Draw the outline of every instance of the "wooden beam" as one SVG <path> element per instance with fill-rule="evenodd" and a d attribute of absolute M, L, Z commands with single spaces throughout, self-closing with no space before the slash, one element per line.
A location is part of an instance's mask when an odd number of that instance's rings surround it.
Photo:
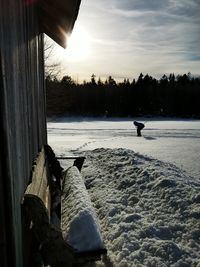
<path fill-rule="evenodd" d="M 84 156 L 69 156 L 67 157 L 56 157 L 56 159 L 61 160 L 68 159 L 66 160 L 70 159 L 74 159 L 74 161 L 73 165 L 77 167 L 79 171 L 81 171 L 85 158 Z"/>
<path fill-rule="evenodd" d="M 43 202 L 47 210 L 50 211 L 50 205 L 51 207 L 50 198 L 49 184 L 47 171 L 48 167 L 48 164 L 45 153 L 44 148 L 42 148 L 42 149 L 34 163 L 32 175 L 32 180 L 30 184 L 28 186 L 25 192 L 25 195 L 29 194 L 30 195 L 34 195 L 39 197 Z"/>
<path fill-rule="evenodd" d="M 51 180 L 51 176 L 49 172 L 49 161 L 46 155 L 44 147 L 38 155 L 34 163 L 31 182 L 28 186 L 25 192 L 22 204 L 22 211 L 24 215 L 25 219 L 25 224 L 29 226 L 29 230 L 27 234 L 33 236 L 33 243 L 36 244 L 36 249 L 41 256 L 44 264 L 49 265 L 53 267 L 72 266 L 74 259 L 74 255 L 75 251 L 64 241 L 61 230 L 56 228 L 55 226 L 51 224 L 51 194 L 50 190 L 52 181 Z M 31 255 L 31 251 L 27 251 L 33 259 L 35 255 Z"/>
<path fill-rule="evenodd" d="M 57 229 L 49 223 L 49 219 L 48 212 L 42 200 L 36 195 L 26 194 L 24 197 L 23 204 L 22 206 L 27 218 L 30 222 L 30 228 L 33 233 L 35 238 L 38 243 L 38 245 L 44 264 L 47 265 L 47 264 L 53 267 L 61 267 L 66 266 L 70 267 L 73 266 L 74 260 L 74 251 L 63 239 L 61 231 Z"/>

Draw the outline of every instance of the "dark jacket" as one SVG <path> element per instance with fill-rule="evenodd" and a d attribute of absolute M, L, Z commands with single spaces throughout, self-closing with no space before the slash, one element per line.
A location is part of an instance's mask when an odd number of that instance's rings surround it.
<path fill-rule="evenodd" d="M 144 128 L 146 126 L 144 124 L 136 121 L 133 122 L 135 126 L 139 128 L 140 130 Z"/>

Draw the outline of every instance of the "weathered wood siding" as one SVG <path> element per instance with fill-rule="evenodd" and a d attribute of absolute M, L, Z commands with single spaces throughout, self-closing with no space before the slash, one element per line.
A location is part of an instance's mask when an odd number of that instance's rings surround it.
<path fill-rule="evenodd" d="M 0 167 L 0 194 L 3 193 L 3 198 L 0 202 L 0 214 L 3 231 L 0 231 L 1 247 L 3 253 L 1 261 L 5 262 L 5 266 L 23 266 L 22 245 L 21 216 L 21 199 L 29 181 L 33 161 L 42 145 L 46 143 L 46 125 L 43 56 L 43 36 L 39 33 L 38 16 L 35 6 L 36 1 L 30 0 L 0 0 L 0 103 L 1 112 L 0 115 L 1 131 L 0 158 L 1 162 Z"/>

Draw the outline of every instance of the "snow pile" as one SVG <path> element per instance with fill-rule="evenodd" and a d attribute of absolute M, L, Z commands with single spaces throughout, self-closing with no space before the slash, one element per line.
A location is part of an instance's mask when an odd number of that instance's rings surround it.
<path fill-rule="evenodd" d="M 82 172 L 86 182 L 86 186 L 96 209 L 100 222 L 103 236 L 108 252 L 110 266 L 121 266 L 125 267 L 134 266 L 174 266 L 179 267 L 200 266 L 200 181 L 188 176 L 186 173 L 172 164 L 153 159 L 136 153 L 130 150 L 122 149 L 106 149 L 101 148 L 91 151 L 85 151 L 86 160 Z"/>
<path fill-rule="evenodd" d="M 64 174 L 64 178 L 61 198 L 62 210 L 62 216 L 61 227 L 64 234 L 64 239 L 75 249 L 79 252 L 92 251 L 104 248 L 99 228 L 99 225 L 97 221 L 96 214 L 85 186 L 83 179 L 78 170 L 75 166 L 71 166 Z"/>

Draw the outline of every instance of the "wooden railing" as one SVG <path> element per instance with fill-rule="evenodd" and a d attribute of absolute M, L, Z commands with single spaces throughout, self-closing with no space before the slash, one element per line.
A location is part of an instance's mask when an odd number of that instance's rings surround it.
<path fill-rule="evenodd" d="M 30 259 L 41 257 L 41 261 L 45 264 L 54 267 L 74 266 L 78 263 L 97 260 L 101 258 L 101 255 L 106 254 L 106 249 L 104 248 L 100 231 L 98 224 L 95 225 L 97 219 L 86 189 L 79 169 L 81 169 L 83 162 L 85 158 L 81 156 L 81 160 L 78 160 L 78 165 L 76 168 L 77 158 L 75 158 L 74 166 L 70 167 L 66 172 L 62 172 L 62 168 L 59 164 L 51 148 L 48 146 L 41 150 L 36 159 L 33 166 L 32 178 L 25 192 L 22 204 L 22 213 L 24 214 L 26 229 L 26 239 L 30 240 L 26 243 L 30 244 L 30 248 L 26 248 L 25 260 L 29 266 L 34 266 L 33 262 L 29 263 Z M 76 212 L 76 203 L 79 203 L 79 206 L 85 207 L 84 201 L 90 203 L 89 212 L 85 209 L 83 213 L 90 217 L 89 221 L 93 220 L 91 231 L 94 238 L 97 237 L 101 240 L 100 245 L 93 248 L 81 245 L 82 241 L 84 244 L 84 237 L 80 234 L 85 232 L 84 224 L 81 225 L 81 219 L 77 225 L 83 229 L 70 229 L 74 223 L 68 225 L 67 221 L 70 219 L 70 224 L 73 220 L 71 213 Z M 66 231 L 72 232 L 77 230 L 76 235 L 79 235 L 79 244 L 83 249 L 80 250 L 69 241 L 66 237 Z M 77 183 L 79 184 L 81 192 L 73 191 L 73 183 L 76 188 Z M 59 223 L 55 224 L 53 218 L 54 213 L 56 215 Z M 34 243 L 34 251 L 32 251 L 32 246 L 30 242 Z M 74 192 L 76 195 L 74 200 L 72 196 Z M 98 233 L 96 237 L 94 235 L 95 230 Z M 71 199 L 71 203 L 68 203 L 69 199 Z M 34 252 L 37 257 L 32 255 Z M 80 197 L 84 195 L 87 198 Z M 86 224 L 87 230 L 88 232 L 88 227 Z M 69 190 L 69 184 L 71 185 Z"/>

